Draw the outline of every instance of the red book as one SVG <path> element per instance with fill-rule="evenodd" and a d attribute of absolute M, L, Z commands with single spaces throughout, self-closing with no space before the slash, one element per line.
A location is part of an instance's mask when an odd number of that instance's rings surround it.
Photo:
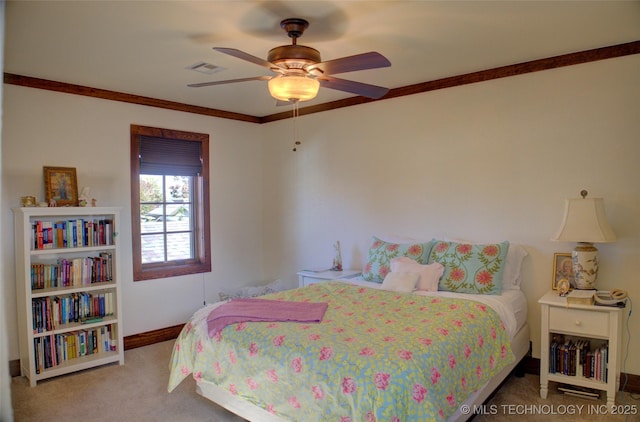
<path fill-rule="evenodd" d="M 36 224 L 36 249 L 42 249 L 44 248 L 43 243 L 43 238 L 42 221 L 37 221 Z"/>

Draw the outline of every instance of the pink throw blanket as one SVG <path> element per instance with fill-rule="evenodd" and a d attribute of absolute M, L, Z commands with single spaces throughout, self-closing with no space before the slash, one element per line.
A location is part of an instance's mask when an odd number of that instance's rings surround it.
<path fill-rule="evenodd" d="M 328 306 L 327 303 L 296 302 L 290 301 L 272 300 L 249 298 L 242 298 L 232 300 L 219 306 L 211 311 L 207 318 L 207 324 L 209 337 L 213 337 L 228 325 L 241 322 L 256 321 L 274 321 L 295 322 L 316 323 L 321 321 Z"/>

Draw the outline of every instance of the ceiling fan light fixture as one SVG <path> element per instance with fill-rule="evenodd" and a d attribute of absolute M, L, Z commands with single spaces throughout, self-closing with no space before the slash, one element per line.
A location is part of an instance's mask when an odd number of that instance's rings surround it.
<path fill-rule="evenodd" d="M 271 96 L 278 100 L 285 101 L 307 101 L 315 98 L 319 90 L 320 84 L 318 80 L 304 75 L 296 74 L 284 74 L 273 78 L 268 81 L 268 88 Z"/>

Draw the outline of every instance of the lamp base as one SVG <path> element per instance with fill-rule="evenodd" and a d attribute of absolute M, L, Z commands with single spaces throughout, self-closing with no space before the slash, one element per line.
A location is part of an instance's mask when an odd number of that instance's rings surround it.
<path fill-rule="evenodd" d="M 572 257 L 574 276 L 577 289 L 588 290 L 596 289 L 595 285 L 598 271 L 598 250 L 592 243 L 580 241 L 572 253 Z"/>

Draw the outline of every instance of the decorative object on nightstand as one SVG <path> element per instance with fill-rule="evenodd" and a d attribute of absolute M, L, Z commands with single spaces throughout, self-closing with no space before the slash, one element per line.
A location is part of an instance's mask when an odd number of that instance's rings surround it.
<path fill-rule="evenodd" d="M 349 279 L 357 277 L 361 275 L 361 271 L 357 270 L 349 270 L 335 271 L 330 269 L 314 270 L 304 270 L 297 273 L 299 280 L 299 287 L 304 287 L 313 284 L 325 282 L 340 279 Z"/>
<path fill-rule="evenodd" d="M 560 228 L 552 240 L 566 242 L 578 242 L 577 246 L 572 253 L 573 269 L 577 289 L 595 289 L 598 269 L 598 250 L 592 243 L 599 243 L 614 242 L 617 237 L 607 222 L 602 198 L 587 198 L 587 190 L 580 191 L 582 198 L 566 199 L 564 217 Z"/>
<path fill-rule="evenodd" d="M 566 299 L 568 304 L 579 304 L 592 305 L 594 302 L 595 290 L 574 290 L 566 295 Z"/>
<path fill-rule="evenodd" d="M 616 307 L 569 303 L 566 297 L 559 296 L 556 291 L 550 290 L 537 302 L 541 304 L 541 332 L 540 395 L 543 400 L 547 398 L 549 381 L 606 391 L 607 395 L 607 404 L 610 408 L 615 405 L 615 397 L 620 380 L 622 309 Z"/>
<path fill-rule="evenodd" d="M 570 285 L 569 280 L 565 279 L 561 279 L 558 281 L 557 290 L 559 295 L 561 296 L 565 296 L 569 293 L 570 289 Z"/>
<path fill-rule="evenodd" d="M 573 272 L 573 266 L 571 253 L 560 252 L 562 253 L 554 253 L 552 286 L 552 289 L 559 290 L 560 283 L 563 279 L 568 282 L 570 288 L 575 287 L 575 280 Z"/>
<path fill-rule="evenodd" d="M 340 241 L 337 241 L 335 245 L 334 246 L 335 252 L 336 254 L 333 263 L 333 267 L 330 269 L 333 271 L 341 271 L 343 270 L 342 263 L 341 250 Z"/>

